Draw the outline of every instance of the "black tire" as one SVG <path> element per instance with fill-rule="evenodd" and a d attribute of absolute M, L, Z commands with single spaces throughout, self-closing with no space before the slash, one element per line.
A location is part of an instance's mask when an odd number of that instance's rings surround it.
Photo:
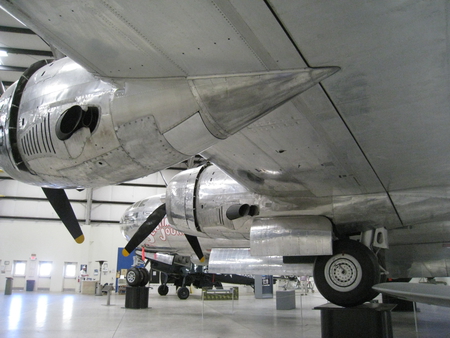
<path fill-rule="evenodd" d="M 167 295 L 169 291 L 169 287 L 168 286 L 163 284 L 158 287 L 158 291 L 159 295 L 163 296 Z"/>
<path fill-rule="evenodd" d="M 188 298 L 189 296 L 189 289 L 186 287 L 181 287 L 177 290 L 177 294 L 179 298 L 180 299 L 182 299 L 183 300 Z"/>
<path fill-rule="evenodd" d="M 141 274 L 141 278 L 142 278 L 141 282 L 139 286 L 143 286 L 142 287 L 147 285 L 150 279 L 149 271 L 145 268 L 139 268 L 139 270 Z"/>
<path fill-rule="evenodd" d="M 129 286 L 139 286 L 142 280 L 142 277 L 140 272 L 138 268 L 134 267 L 129 269 L 128 270 L 126 274 L 126 280 Z"/>
<path fill-rule="evenodd" d="M 379 294 L 371 288 L 372 286 L 380 282 L 380 271 L 377 258 L 371 250 L 362 244 L 358 242 L 350 240 L 341 240 L 333 243 L 333 256 L 317 256 L 314 267 L 314 280 L 317 288 L 322 295 L 329 301 L 337 305 L 348 307 L 356 306 L 371 300 Z"/>

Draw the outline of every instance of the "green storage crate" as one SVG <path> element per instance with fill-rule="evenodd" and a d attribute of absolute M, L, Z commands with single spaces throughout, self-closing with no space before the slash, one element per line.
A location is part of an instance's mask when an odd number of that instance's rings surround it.
<path fill-rule="evenodd" d="M 238 287 L 234 287 L 230 289 L 208 289 L 204 288 L 202 289 L 203 297 L 204 300 L 232 300 L 233 298 L 233 293 L 234 295 L 234 300 L 238 300 L 239 298 L 239 289 Z"/>

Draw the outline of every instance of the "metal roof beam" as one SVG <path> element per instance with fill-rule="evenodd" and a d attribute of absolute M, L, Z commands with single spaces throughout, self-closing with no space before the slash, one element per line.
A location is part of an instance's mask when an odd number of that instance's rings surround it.
<path fill-rule="evenodd" d="M 33 31 L 27 28 L 23 28 L 4 26 L 0 26 L 0 32 L 5 32 L 14 33 L 25 34 L 36 35 Z"/>
<path fill-rule="evenodd" d="M 50 57 L 54 57 L 52 51 L 37 50 L 27 49 L 16 48 L 4 47 L 0 47 L 0 50 L 3 51 L 7 52 L 9 54 L 13 54 L 30 55 L 43 56 Z"/>
<path fill-rule="evenodd" d="M 0 65 L 0 71 L 11 71 L 20 72 L 24 72 L 28 69 L 26 67 L 8 66 L 4 65 Z"/>

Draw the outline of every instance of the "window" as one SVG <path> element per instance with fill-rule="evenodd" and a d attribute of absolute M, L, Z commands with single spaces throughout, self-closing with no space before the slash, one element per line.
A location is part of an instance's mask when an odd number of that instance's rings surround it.
<path fill-rule="evenodd" d="M 39 277 L 49 277 L 51 276 L 52 268 L 52 262 L 45 261 L 41 261 L 40 263 L 39 261 Z"/>
<path fill-rule="evenodd" d="M 26 261 L 14 261 L 13 271 L 13 275 L 16 276 L 25 276 L 26 270 Z"/>
<path fill-rule="evenodd" d="M 64 278 L 76 278 L 77 272 L 77 263 L 73 263 L 67 262 L 65 264 Z"/>

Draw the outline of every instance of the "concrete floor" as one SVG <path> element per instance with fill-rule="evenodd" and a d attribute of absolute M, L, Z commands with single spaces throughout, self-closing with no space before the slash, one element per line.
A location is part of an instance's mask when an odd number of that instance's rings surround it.
<path fill-rule="evenodd" d="M 240 287 L 240 299 L 234 302 L 234 311 L 231 301 L 206 301 L 202 303 L 200 293 L 197 289 L 187 300 L 179 300 L 172 285 L 168 295 L 164 297 L 158 295 L 155 286 L 150 292 L 148 309 L 124 309 L 125 296 L 112 294 L 111 299 L 111 306 L 106 306 L 107 296 L 93 296 L 70 293 L 50 293 L 14 291 L 12 295 L 0 295 L 0 337 L 81 337 L 85 338 L 122 337 L 187 337 L 204 338 L 243 337 L 247 338 L 260 337 L 321 337 L 320 312 L 312 309 L 327 302 L 316 292 L 301 297 L 297 290 L 296 299 L 296 308 L 291 310 L 276 310 L 276 299 L 255 299 L 253 293 L 244 287 Z M 415 333 L 414 313 L 405 313 L 393 312 L 392 317 L 394 337 L 450 337 L 450 309 L 419 304 L 419 333 Z"/>

